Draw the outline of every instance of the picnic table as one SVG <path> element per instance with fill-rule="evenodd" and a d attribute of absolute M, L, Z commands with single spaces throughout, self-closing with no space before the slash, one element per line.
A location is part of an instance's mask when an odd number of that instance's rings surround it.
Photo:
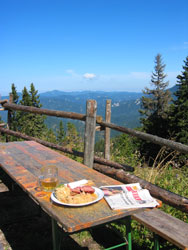
<path fill-rule="evenodd" d="M 78 207 L 72 207 L 57 205 L 51 201 L 49 192 L 45 192 L 40 189 L 38 182 L 38 178 L 41 167 L 48 164 L 52 164 L 57 166 L 59 170 L 60 183 L 67 183 L 77 181 L 83 179 L 92 180 L 97 188 L 103 185 L 117 185 L 122 183 L 116 180 L 102 174 L 84 165 L 69 158 L 34 141 L 20 141 L 18 142 L 0 143 L 0 167 L 25 191 L 52 219 L 52 231 L 53 249 L 56 250 L 60 248 L 60 243 L 59 226 L 61 227 L 64 234 L 69 234 L 92 228 L 96 226 L 100 226 L 109 223 L 125 218 L 127 241 L 128 239 L 127 249 L 132 250 L 131 233 L 131 229 L 130 225 L 131 219 L 131 215 L 143 210 L 142 208 L 136 209 L 112 210 L 103 198 L 98 202 L 88 206 Z"/>

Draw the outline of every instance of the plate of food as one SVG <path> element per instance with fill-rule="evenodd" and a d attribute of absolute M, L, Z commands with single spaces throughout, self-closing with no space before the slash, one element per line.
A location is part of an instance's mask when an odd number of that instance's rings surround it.
<path fill-rule="evenodd" d="M 54 190 L 54 192 L 52 192 L 51 197 L 52 201 L 60 205 L 62 205 L 74 207 L 84 206 L 92 204 L 97 202 L 103 198 L 104 194 L 102 190 L 96 187 L 87 185 L 74 186 L 74 187 L 68 184 L 63 184 L 65 185 L 61 185 Z"/>

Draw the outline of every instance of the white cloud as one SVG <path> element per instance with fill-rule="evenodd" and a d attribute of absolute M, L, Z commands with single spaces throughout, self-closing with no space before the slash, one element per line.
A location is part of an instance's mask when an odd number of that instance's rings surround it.
<path fill-rule="evenodd" d="M 181 50 L 187 50 L 188 48 L 188 42 L 186 41 L 182 43 L 183 44 L 172 46 L 171 49 L 172 50 L 176 51 Z"/>
<path fill-rule="evenodd" d="M 66 73 L 70 74 L 74 74 L 74 70 L 70 69 L 68 69 L 67 68 Z"/>
<path fill-rule="evenodd" d="M 78 75 L 73 69 L 67 69 L 65 72 L 71 76 L 74 77 L 79 77 L 79 73 Z"/>
<path fill-rule="evenodd" d="M 91 80 L 97 77 L 96 76 L 96 75 L 92 73 L 86 73 L 82 76 L 86 79 L 87 79 Z"/>

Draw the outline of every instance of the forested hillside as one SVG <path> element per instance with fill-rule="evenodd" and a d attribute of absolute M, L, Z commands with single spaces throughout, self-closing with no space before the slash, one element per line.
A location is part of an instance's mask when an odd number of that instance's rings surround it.
<path fill-rule="evenodd" d="M 97 102 L 97 114 L 105 117 L 105 110 L 106 100 L 109 99 L 112 101 L 112 114 L 111 121 L 116 124 L 130 128 L 134 128 L 140 126 L 140 116 L 139 112 L 140 106 L 140 99 L 143 95 L 143 93 L 129 92 L 106 92 L 98 91 L 66 92 L 55 90 L 40 94 L 40 101 L 43 108 L 50 109 L 81 113 L 85 113 L 86 105 L 86 101 L 89 99 L 95 99 Z M 59 125 L 60 118 L 51 117 L 47 117 L 45 122 L 48 127 L 55 130 Z M 82 131 L 84 126 L 81 122 L 75 121 L 71 121 L 77 126 L 78 131 Z M 4 121 L 6 121 L 7 117 L 6 111 L 1 112 L 1 116 Z M 177 88 L 175 85 L 174 87 L 170 89 L 173 93 Z M 9 96 L 3 96 L 2 99 L 7 99 Z M 17 94 L 21 97 L 21 92 Z"/>
<path fill-rule="evenodd" d="M 50 109 L 81 113 L 85 113 L 86 105 L 86 101 L 89 99 L 95 99 L 97 102 L 97 114 L 105 117 L 105 107 L 107 99 L 111 99 L 112 103 L 112 122 L 120 125 L 132 128 L 139 126 L 139 113 L 138 111 L 140 107 L 140 102 L 139 100 L 143 93 L 125 92 L 97 92 L 99 91 L 91 92 L 86 91 L 80 92 L 69 92 L 55 91 L 51 91 L 40 94 L 40 101 L 43 108 Z M 59 126 L 60 119 L 53 117 L 47 117 L 45 122 L 48 127 L 54 130 Z M 78 131 L 82 131 L 84 126 L 81 122 L 75 121 L 71 121 L 77 126 Z M 2 119 L 6 121 L 6 116 L 5 112 L 2 112 Z M 9 97 L 1 97 L 4 99 Z"/>
<path fill-rule="evenodd" d="M 74 93 L 64 94 L 56 96 L 51 95 L 45 96 L 43 93 L 40 97 L 41 102 L 44 108 L 62 110 L 73 112 L 82 113 L 86 113 L 86 101 L 89 99 L 95 99 L 97 102 L 97 115 L 101 115 L 101 116 L 105 117 L 105 107 L 107 99 L 111 99 L 112 103 L 112 122 L 120 125 L 125 126 L 132 128 L 139 126 L 139 116 L 138 109 L 140 108 L 139 103 L 139 99 L 142 94 L 140 93 L 135 93 L 119 92 L 115 93 L 95 92 L 80 92 Z M 46 121 L 47 125 L 54 129 L 58 126 L 57 118 L 48 117 Z M 83 130 L 83 124 L 75 121 L 74 123 L 79 131 Z"/>

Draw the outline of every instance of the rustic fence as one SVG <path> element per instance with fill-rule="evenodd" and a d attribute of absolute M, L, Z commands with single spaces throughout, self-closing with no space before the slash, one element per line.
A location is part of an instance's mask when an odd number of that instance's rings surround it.
<path fill-rule="evenodd" d="M 51 110 L 26 106 L 18 105 L 11 103 L 11 95 L 9 100 L 1 100 L 0 103 L 4 110 L 8 110 L 8 128 L 0 127 L 0 132 L 27 140 L 34 140 L 46 146 L 77 156 L 84 158 L 84 164 L 97 170 L 103 173 L 111 176 L 123 182 L 128 183 L 140 182 L 143 187 L 148 189 L 153 196 L 161 200 L 165 203 L 177 208 L 182 211 L 188 212 L 188 199 L 179 195 L 170 192 L 154 185 L 132 174 L 126 172 L 123 170 L 129 171 L 133 171 L 133 167 L 111 161 L 110 160 L 110 128 L 120 132 L 125 133 L 150 142 L 184 153 L 188 153 L 188 146 L 162 138 L 131 129 L 123 127 L 110 123 L 111 112 L 110 108 L 111 104 L 110 100 L 107 101 L 106 110 L 106 119 L 104 122 L 101 116 L 97 116 L 97 104 L 95 100 L 88 100 L 86 106 L 86 114 L 81 114 L 70 112 Z M 68 149 L 64 147 L 32 137 L 23 134 L 9 129 L 11 125 L 11 112 L 15 110 L 20 111 L 29 112 L 37 114 L 43 114 L 45 115 L 80 120 L 85 122 L 84 145 L 84 152 L 80 152 L 72 149 Z M 96 130 L 105 130 L 105 158 L 101 158 L 94 155 L 95 133 Z"/>

